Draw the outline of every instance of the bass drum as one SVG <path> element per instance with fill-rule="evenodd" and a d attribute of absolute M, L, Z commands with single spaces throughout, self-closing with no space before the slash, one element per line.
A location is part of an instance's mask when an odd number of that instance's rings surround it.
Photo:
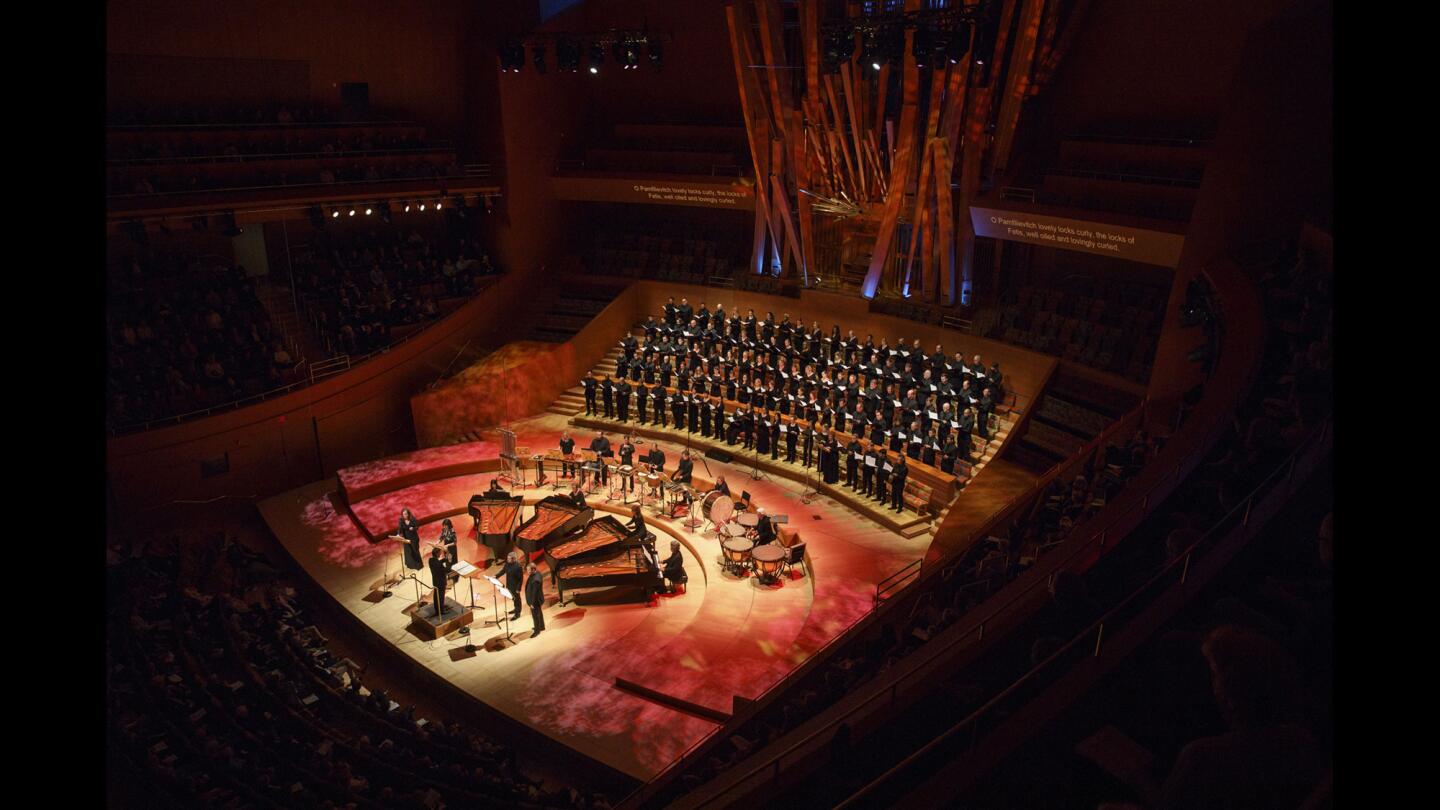
<path fill-rule="evenodd" d="M 712 491 L 705 496 L 701 509 L 703 517 L 718 525 L 723 523 L 730 519 L 734 510 L 734 500 L 719 491 Z"/>

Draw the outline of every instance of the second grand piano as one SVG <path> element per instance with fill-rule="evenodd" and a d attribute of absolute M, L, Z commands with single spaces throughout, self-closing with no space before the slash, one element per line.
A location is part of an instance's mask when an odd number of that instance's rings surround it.
<path fill-rule="evenodd" d="M 516 534 L 516 542 L 527 555 L 540 550 L 550 543 L 556 542 L 584 526 L 593 515 L 593 511 L 590 507 L 579 508 L 568 497 L 553 495 L 536 502 L 534 515 L 520 526 Z"/>
<path fill-rule="evenodd" d="M 651 537 L 645 530 L 633 531 L 613 516 L 606 515 L 590 522 L 580 534 L 567 538 L 559 538 L 545 546 L 544 552 L 562 604 L 565 600 L 565 589 L 629 586 L 637 586 L 644 595 L 659 585 L 661 576 Z"/>

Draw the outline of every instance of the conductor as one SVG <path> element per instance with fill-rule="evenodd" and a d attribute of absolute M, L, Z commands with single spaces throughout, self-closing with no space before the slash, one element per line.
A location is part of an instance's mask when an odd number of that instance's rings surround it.
<path fill-rule="evenodd" d="M 443 617 L 445 601 L 445 592 L 449 573 L 453 566 L 446 557 L 441 547 L 432 548 L 429 566 L 433 586 L 435 590 L 435 616 Z"/>

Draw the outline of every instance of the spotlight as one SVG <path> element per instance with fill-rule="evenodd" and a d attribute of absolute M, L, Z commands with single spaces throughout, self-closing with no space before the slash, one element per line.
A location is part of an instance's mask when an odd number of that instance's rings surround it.
<path fill-rule="evenodd" d="M 388 224 L 392 224 L 392 214 L 390 204 L 387 202 L 381 202 L 378 207 L 379 209 L 379 216 L 382 222 Z"/>
<path fill-rule="evenodd" d="M 595 42 L 590 45 L 589 52 L 588 67 L 590 74 L 598 74 L 601 64 L 603 63 L 604 55 L 603 45 L 599 42 Z"/>
<path fill-rule="evenodd" d="M 407 202 L 406 203 L 404 207 L 404 212 L 408 213 L 411 209 L 411 203 Z"/>
<path fill-rule="evenodd" d="M 657 37 L 656 39 L 647 40 L 648 57 L 653 68 L 657 73 L 661 70 L 663 58 L 663 46 Z"/>
<path fill-rule="evenodd" d="M 878 70 L 881 68 L 880 58 L 880 50 L 876 31 L 872 29 L 865 34 L 863 41 L 861 57 L 862 61 L 871 65 L 873 69 Z"/>
<path fill-rule="evenodd" d="M 436 211 L 441 210 L 442 206 L 441 202 L 437 201 L 436 206 L 435 204 Z"/>
<path fill-rule="evenodd" d="M 544 74 L 547 72 L 546 59 L 546 49 L 544 45 L 533 45 L 532 54 L 534 67 L 537 73 Z"/>
<path fill-rule="evenodd" d="M 348 216 L 352 217 L 356 214 L 356 210 L 354 208 L 350 208 L 348 212 Z"/>
<path fill-rule="evenodd" d="M 638 61 L 639 57 L 637 45 L 627 43 L 624 48 L 624 69 L 638 69 Z"/>
<path fill-rule="evenodd" d="M 340 211 L 337 209 L 332 212 L 332 218 L 338 218 L 340 215 Z"/>
<path fill-rule="evenodd" d="M 426 204 L 422 202 L 422 203 L 419 204 L 419 210 L 423 212 L 426 208 Z"/>
<path fill-rule="evenodd" d="M 561 71 L 578 72 L 580 60 L 580 47 L 572 40 L 563 38 L 556 41 L 556 51 L 557 69 Z"/>
<path fill-rule="evenodd" d="M 364 211 L 364 215 L 368 216 L 372 215 L 373 211 L 372 207 L 367 207 Z"/>

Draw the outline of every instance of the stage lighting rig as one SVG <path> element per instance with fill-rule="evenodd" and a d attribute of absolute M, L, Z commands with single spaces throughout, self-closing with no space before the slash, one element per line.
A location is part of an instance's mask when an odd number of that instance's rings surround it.
<path fill-rule="evenodd" d="M 604 51 L 603 44 L 597 41 L 590 45 L 588 57 L 588 70 L 590 74 L 594 75 L 599 73 L 600 67 L 604 59 Z"/>

